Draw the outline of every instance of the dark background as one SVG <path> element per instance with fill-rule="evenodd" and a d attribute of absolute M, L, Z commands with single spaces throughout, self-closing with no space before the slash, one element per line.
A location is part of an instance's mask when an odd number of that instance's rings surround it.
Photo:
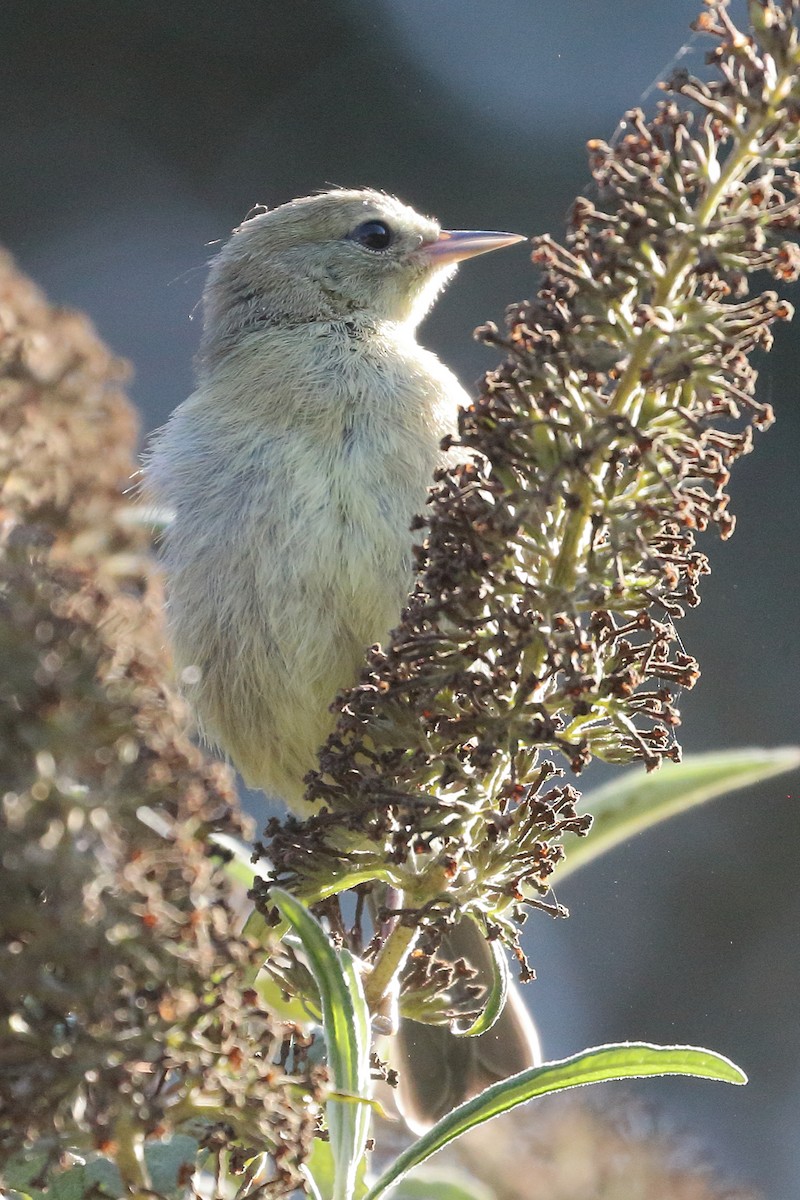
<path fill-rule="evenodd" d="M 224 237 L 256 201 L 274 205 L 329 183 L 379 186 L 438 216 L 446 226 L 561 233 L 569 202 L 587 183 L 584 143 L 591 136 L 610 137 L 625 108 L 653 98 L 650 86 L 683 47 L 689 66 L 700 66 L 704 43 L 686 38 L 699 0 L 652 4 L 636 0 L 578 0 L 554 5 L 521 0 L 228 0 L 224 5 L 205 0 L 5 0 L 0 10 L 0 238 L 55 300 L 87 310 L 111 346 L 134 363 L 133 396 L 149 429 L 189 392 L 198 327 L 189 320 L 199 297 L 211 243 Z M 572 912 L 566 923 L 535 914 L 527 924 L 527 947 L 539 976 L 527 991 L 549 1058 L 602 1042 L 627 1038 L 708 1045 L 733 1057 L 752 1077 L 746 1090 L 693 1081 L 656 1081 L 629 1087 L 672 1126 L 698 1137 L 710 1157 L 739 1180 L 760 1185 L 771 1200 L 795 1196 L 800 1159 L 797 1119 L 800 1067 L 797 857 L 800 781 L 786 778 L 729 798 L 639 837 L 564 884 L 557 896 Z M 762 365 L 761 397 L 774 403 L 780 421 L 737 468 L 732 489 L 739 526 L 732 543 L 706 542 L 714 569 L 700 609 L 683 622 L 684 643 L 700 658 L 704 679 L 683 705 L 686 750 L 798 741 L 797 684 L 798 362 L 800 327 L 781 327 L 778 352 Z M 468 264 L 423 329 L 423 339 L 470 383 L 494 362 L 471 338 L 472 328 L 533 291 L 537 282 L 523 247 Z"/>

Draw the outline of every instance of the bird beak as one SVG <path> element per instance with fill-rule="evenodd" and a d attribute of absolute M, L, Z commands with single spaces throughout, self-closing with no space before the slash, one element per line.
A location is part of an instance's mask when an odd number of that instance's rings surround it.
<path fill-rule="evenodd" d="M 510 233 L 463 230 L 442 230 L 435 242 L 422 244 L 415 252 L 437 266 L 456 262 L 526 240 L 524 236 Z"/>

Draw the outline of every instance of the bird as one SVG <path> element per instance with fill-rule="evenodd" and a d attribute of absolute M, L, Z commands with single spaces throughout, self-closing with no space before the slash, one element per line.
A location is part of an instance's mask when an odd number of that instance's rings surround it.
<path fill-rule="evenodd" d="M 177 674 L 202 738 L 232 761 L 248 785 L 279 798 L 301 818 L 312 812 L 303 783 L 335 721 L 330 707 L 338 692 L 356 683 L 368 646 L 385 642 L 413 588 L 413 519 L 423 508 L 437 468 L 455 465 L 459 451 L 442 448 L 443 438 L 456 434 L 459 410 L 471 400 L 451 370 L 417 341 L 417 327 L 462 260 L 523 241 L 521 234 L 448 229 L 387 193 L 371 189 L 332 189 L 255 212 L 239 225 L 211 262 L 203 299 L 203 331 L 197 362 L 197 386 L 154 438 L 145 461 L 145 488 L 151 500 L 171 514 L 162 543 L 168 622 Z M 505 1039 L 517 1049 L 491 1078 L 535 1059 L 535 1033 L 524 1024 Z M 415 1100 L 420 1128 L 470 1088 L 455 1080 L 427 1107 L 424 1093 Z M 470 921 L 473 958 L 485 958 L 486 944 Z M 431 1063 L 426 1042 L 420 1054 Z"/>

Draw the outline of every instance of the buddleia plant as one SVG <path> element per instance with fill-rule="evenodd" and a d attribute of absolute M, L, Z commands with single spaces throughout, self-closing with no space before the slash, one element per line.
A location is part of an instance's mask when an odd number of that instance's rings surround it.
<path fill-rule="evenodd" d="M 318 812 L 307 822 L 272 823 L 264 850 L 273 863 L 270 878 L 256 889 L 257 903 L 269 913 L 270 879 L 313 901 L 371 879 L 395 889 L 400 917 L 373 940 L 367 994 L 375 1004 L 413 944 L 418 966 L 456 916 L 471 915 L 490 939 L 507 942 L 528 974 L 518 941 L 518 926 L 531 906 L 560 911 L 547 897 L 551 883 L 591 823 L 571 782 L 593 759 L 654 769 L 680 757 L 678 697 L 696 682 L 700 669 L 677 632 L 686 609 L 697 605 L 709 562 L 696 541 L 710 529 L 727 539 L 735 529 L 727 492 L 732 467 L 774 419 L 770 406 L 756 400 L 752 352 L 771 347 L 773 326 L 792 317 L 791 305 L 775 290 L 758 290 L 765 275 L 783 287 L 797 278 L 800 187 L 792 165 L 800 149 L 800 54 L 795 0 L 752 0 L 749 32 L 736 28 L 722 0 L 709 4 L 694 26 L 711 44 L 704 79 L 679 70 L 664 85 L 654 115 L 629 111 L 615 142 L 590 141 L 591 192 L 573 204 L 564 241 L 534 238 L 532 258 L 542 275 L 535 298 L 509 307 L 504 330 L 487 324 L 476 335 L 502 356 L 458 424 L 465 465 L 440 473 L 418 526 L 417 586 L 386 647 L 373 649 L 357 685 L 338 699 L 338 723 L 307 785 Z"/>
<path fill-rule="evenodd" d="M 652 116 L 630 112 L 615 143 L 590 142 L 591 191 L 574 203 L 564 241 L 534 240 L 539 291 L 477 334 L 500 359 L 458 424 L 463 466 L 439 475 L 417 527 L 417 586 L 385 647 L 371 649 L 359 682 L 337 700 L 338 722 L 307 784 L 315 815 L 272 822 L 249 863 L 230 779 L 189 743 L 169 689 L 145 530 L 124 499 L 134 427 L 116 392 L 120 372 L 79 319 L 50 311 L 1 260 L 0 437 L 4 518 L 0 551 L 4 709 L 3 868 L 11 875 L 0 948 L 4 964 L 0 1155 L 4 1186 L 20 1195 L 290 1195 L 299 1187 L 318 1200 L 377 1200 L 431 1155 L 477 1124 L 541 1095 L 606 1079 L 674 1073 L 744 1083 L 742 1071 L 714 1051 L 627 1043 L 596 1048 L 527 1070 L 465 1102 L 392 1158 L 379 1137 L 375 1179 L 367 1169 L 376 1076 L 394 1082 L 377 1035 L 390 1029 L 398 990 L 400 1011 L 474 1035 L 489 1028 L 504 1004 L 509 947 L 523 979 L 531 974 L 519 944 L 519 926 L 531 908 L 561 913 L 550 886 L 633 828 L 761 773 L 786 768 L 797 755 L 704 759 L 678 781 L 660 763 L 680 758 L 678 698 L 700 674 L 677 631 L 709 568 L 698 535 L 734 532 L 727 491 L 731 468 L 773 416 L 756 398 L 752 351 L 770 349 L 773 325 L 792 316 L 779 292 L 752 290 L 769 274 L 779 290 L 798 276 L 800 113 L 800 0 L 750 0 L 750 29 L 737 30 L 723 0 L 715 0 L 696 22 L 711 48 L 704 78 L 675 73 Z M 495 973 L 482 988 L 441 950 L 458 917 L 484 931 Z M 631 770 L 580 808 L 576 779 L 593 759 Z M 428 1182 L 427 1198 L 473 1194 Z M 256 908 L 246 917 L 243 878 Z M 355 888 L 354 911 L 338 897 Z"/>

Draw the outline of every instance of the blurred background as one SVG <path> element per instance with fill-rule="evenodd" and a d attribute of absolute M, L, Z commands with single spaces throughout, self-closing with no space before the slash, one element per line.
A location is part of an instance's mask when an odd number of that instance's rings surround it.
<path fill-rule="evenodd" d="M 86 310 L 110 345 L 134 364 L 132 391 L 147 432 L 190 392 L 199 318 L 193 321 L 212 249 L 257 201 L 271 206 L 329 184 L 383 187 L 453 226 L 561 234 L 569 203 L 588 183 L 584 144 L 589 137 L 611 137 L 626 107 L 654 102 L 653 85 L 675 60 L 699 69 L 706 44 L 688 33 L 700 0 L 645 5 L 639 0 L 575 0 L 568 4 L 535 4 L 527 0 L 225 0 L 4 0 L 0 10 L 0 162 L 0 239 L 53 300 Z M 665 1126 L 687 1132 L 732 1178 L 759 1186 L 770 1200 L 796 1195 L 799 1171 L 800 1031 L 798 1027 L 800 895 L 800 779 L 786 777 L 709 806 L 635 839 L 566 882 L 557 897 L 571 909 L 568 922 L 534 913 L 526 926 L 526 947 L 539 978 L 525 990 L 550 1058 L 606 1041 L 632 1039 L 707 1045 L 728 1054 L 752 1076 L 745 1090 L 674 1079 L 630 1086 Z M 800 652 L 797 628 L 800 417 L 798 402 L 799 325 L 777 329 L 778 350 L 762 364 L 761 397 L 775 405 L 779 420 L 737 469 L 732 488 L 739 529 L 729 544 L 706 539 L 714 573 L 704 584 L 702 606 L 683 623 L 685 647 L 700 658 L 704 678 L 683 703 L 685 750 L 800 741 L 796 696 Z M 472 341 L 471 329 L 536 290 L 536 276 L 523 246 L 467 264 L 426 324 L 421 338 L 470 384 L 493 365 L 491 353 Z M 250 797 L 252 811 L 266 813 L 263 798 Z M 610 777 L 599 769 L 587 783 Z"/>

